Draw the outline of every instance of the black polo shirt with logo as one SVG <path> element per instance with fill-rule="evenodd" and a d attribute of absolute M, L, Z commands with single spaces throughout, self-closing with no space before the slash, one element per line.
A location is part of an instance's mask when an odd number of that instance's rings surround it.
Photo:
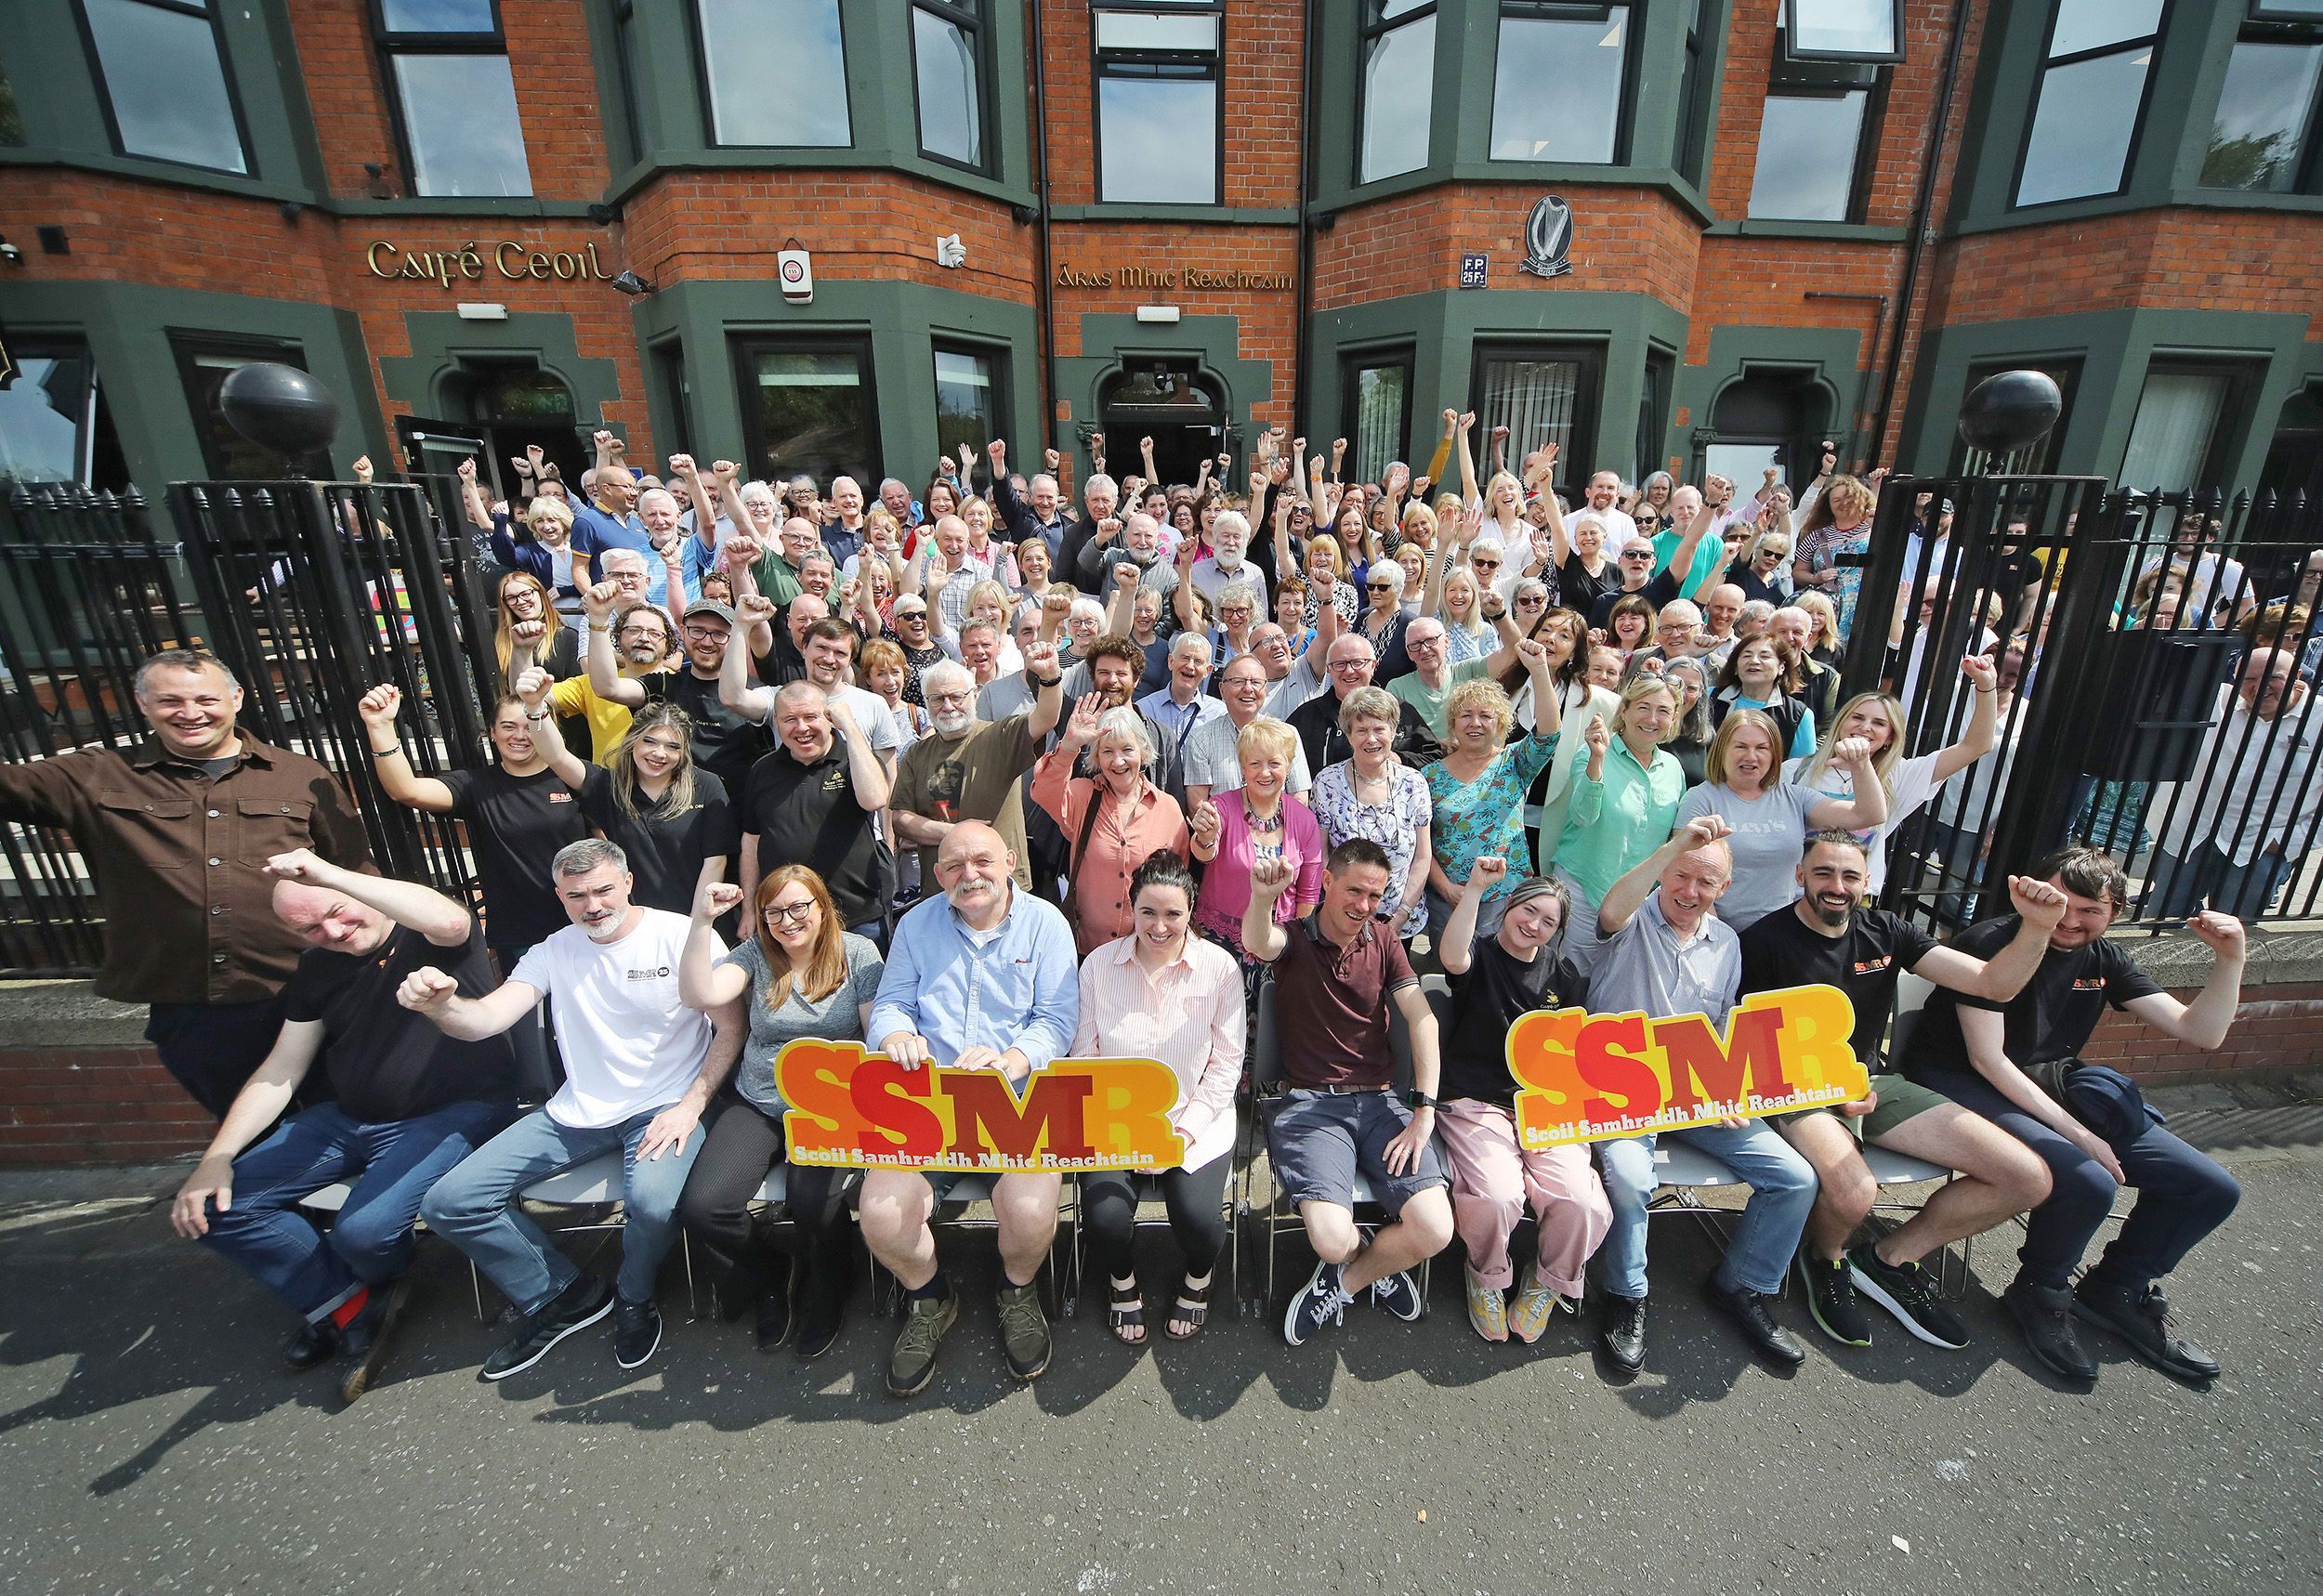
<path fill-rule="evenodd" d="M 844 735 L 834 732 L 829 752 L 812 765 L 802 765 L 787 745 L 780 744 L 751 770 L 742 808 L 741 831 L 758 837 L 757 868 L 761 876 L 781 864 L 800 863 L 815 870 L 823 880 L 847 927 L 875 920 L 885 912 L 894 889 L 893 856 L 876 832 L 873 812 L 861 808 L 853 791 Z"/>
<path fill-rule="evenodd" d="M 1877 1069 L 1880 1045 L 1895 1001 L 1899 978 L 1939 945 L 1934 937 L 1896 914 L 1878 909 L 1856 909 L 1844 934 L 1829 937 L 1802 922 L 1796 904 L 1762 917 L 1739 936 L 1742 966 L 1739 996 L 1805 985 L 1829 985 L 1846 992 L 1855 1012 L 1852 1049 L 1868 1069 Z"/>
<path fill-rule="evenodd" d="M 1924 1008 L 1902 1065 L 1908 1074 L 1925 1069 L 1969 1071 L 1973 1068 L 1960 1027 L 1959 1010 L 1963 1006 L 2003 1014 L 2006 1054 L 2018 1067 L 2079 1056 L 2108 1006 L 2117 1009 L 2162 990 L 2118 943 L 2101 938 L 2075 949 L 2048 948 L 2035 974 L 2015 998 L 2003 1005 L 1938 988 Z M 1953 941 L 1954 948 L 1975 958 L 1989 959 L 2017 934 L 2022 917 L 2012 915 L 1973 925 Z"/>

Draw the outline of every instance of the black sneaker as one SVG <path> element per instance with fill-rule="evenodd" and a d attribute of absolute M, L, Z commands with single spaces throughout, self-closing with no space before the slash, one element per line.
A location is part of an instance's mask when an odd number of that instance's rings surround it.
<path fill-rule="evenodd" d="M 1870 1324 L 1859 1304 L 1847 1264 L 1842 1260 L 1825 1262 L 1802 1249 L 1796 1256 L 1795 1268 L 1812 1320 L 1829 1338 L 1844 1345 L 1867 1346 L 1871 1343 Z"/>
<path fill-rule="evenodd" d="M 614 1342 L 617 1364 L 623 1369 L 635 1369 L 650 1360 L 657 1351 L 663 1338 L 663 1323 L 655 1302 L 633 1303 L 622 1299 L 616 1303 Z"/>
<path fill-rule="evenodd" d="M 1300 1346 L 1327 1325 L 1343 1323 L 1345 1310 L 1352 1302 L 1352 1296 L 1343 1289 L 1340 1267 L 1319 1262 L 1313 1275 L 1292 1299 L 1283 1322 L 1283 1334 L 1288 1345 Z"/>
<path fill-rule="evenodd" d="M 1407 1323 L 1417 1322 L 1424 1315 L 1424 1303 L 1412 1276 L 1407 1272 L 1397 1272 L 1379 1278 L 1370 1289 L 1372 1301 L 1388 1314 Z"/>
<path fill-rule="evenodd" d="M 1772 1315 L 1765 1295 L 1744 1288 L 1729 1289 L 1718 1285 L 1714 1278 L 1707 1283 L 1710 1298 L 1735 1322 L 1756 1351 L 1769 1361 L 1786 1367 L 1795 1367 L 1805 1361 L 1805 1348 Z"/>
<path fill-rule="evenodd" d="M 2002 1300 L 2016 1321 L 2036 1358 L 2059 1377 L 2083 1385 L 2096 1380 L 2098 1367 L 2080 1344 L 2072 1324 L 2076 1298 L 2067 1289 L 2043 1287 L 2020 1275 L 2006 1290 Z"/>
<path fill-rule="evenodd" d="M 285 1365 L 293 1370 L 302 1371 L 315 1367 L 335 1356 L 341 1346 L 341 1333 L 338 1327 L 327 1316 L 301 1324 L 283 1343 L 282 1354 Z"/>
<path fill-rule="evenodd" d="M 2124 1339 L 2140 1356 L 2176 1379 L 2198 1383 L 2218 1378 L 2223 1369 L 2216 1359 L 2181 1336 L 2170 1316 L 2169 1303 L 2158 1284 L 2142 1289 L 2112 1286 L 2084 1278 L 2075 1294 L 2074 1310 L 2078 1316 L 2107 1328 Z"/>
<path fill-rule="evenodd" d="M 1647 1300 L 1606 1292 L 1600 1302 L 1600 1342 L 1610 1361 L 1628 1373 L 1636 1373 L 1643 1366 L 1646 1351 Z"/>
<path fill-rule="evenodd" d="M 479 1376 L 487 1381 L 503 1380 L 537 1364 L 561 1339 L 607 1316 L 612 1310 L 616 1295 L 609 1281 L 584 1274 L 534 1313 L 519 1317 L 517 1333 L 484 1360 Z"/>
<path fill-rule="evenodd" d="M 1891 1264 L 1880 1259 L 1871 1244 L 1863 1244 L 1850 1249 L 1844 1258 L 1856 1289 L 1888 1311 L 1913 1336 L 1927 1344 L 1955 1350 L 1967 1346 L 1971 1338 L 1965 1326 L 1942 1300 L 1937 1280 L 1919 1263 Z"/>
<path fill-rule="evenodd" d="M 341 1401 L 350 1404 L 363 1396 L 384 1364 L 391 1338 L 410 1298 L 410 1280 L 400 1277 L 373 1288 L 364 1308 L 342 1333 L 342 1354 L 354 1363 L 341 1383 Z"/>

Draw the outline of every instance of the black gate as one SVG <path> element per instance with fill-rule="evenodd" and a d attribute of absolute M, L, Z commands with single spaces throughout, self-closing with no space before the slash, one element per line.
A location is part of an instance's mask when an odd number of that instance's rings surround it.
<path fill-rule="evenodd" d="M 343 776 L 382 870 L 477 901 L 456 823 L 388 804 L 369 774 L 371 752 L 355 705 L 369 687 L 392 683 L 403 691 L 402 734 L 416 770 L 430 775 L 482 759 L 488 693 L 497 689 L 492 616 L 468 538 L 448 533 L 419 486 L 290 481 L 172 484 L 167 500 L 179 542 L 158 537 L 147 504 L 134 491 L 118 497 L 71 488 L 18 489 L 9 497 L 0 538 L 0 752 L 12 759 L 40 758 L 92 744 L 125 747 L 148 734 L 132 695 L 138 664 L 159 648 L 202 644 L 224 658 L 244 686 L 243 724 L 267 741 L 308 754 Z M 37 829 L 1 826 L 0 846 L 9 877 L 0 899 L 0 968 L 63 975 L 92 971 L 102 951 L 88 880 L 68 837 Z"/>
<path fill-rule="evenodd" d="M 2323 778 L 2323 702 L 2310 689 L 2320 656 L 2310 558 L 2323 553 L 2323 516 L 2301 498 L 2114 492 L 2098 477 L 1896 478 L 1883 493 L 1849 645 L 1843 696 L 1883 689 L 1902 696 L 1911 756 L 1956 743 L 1970 727 L 1975 707 L 1957 664 L 1969 652 L 1995 658 L 2005 687 L 1995 752 L 1953 777 L 1893 835 L 1883 902 L 1944 924 L 2005 910 L 2004 878 L 2066 841 L 2092 844 L 2116 856 L 2135 888 L 2127 920 L 2163 923 L 2202 902 L 2253 921 L 2316 918 L 2323 879 L 2311 861 L 2320 836 L 2314 797 Z M 2288 713 L 2253 712 L 2241 698 L 2245 677 L 2287 676 Z M 1911 539 L 1947 499 L 1955 509 L 1949 540 Z M 2201 862 L 2214 842 L 2235 873 Z"/>

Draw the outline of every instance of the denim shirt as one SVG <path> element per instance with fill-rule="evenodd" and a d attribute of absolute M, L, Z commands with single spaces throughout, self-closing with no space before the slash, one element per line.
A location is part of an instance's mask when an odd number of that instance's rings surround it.
<path fill-rule="evenodd" d="M 875 1047 L 895 1031 L 913 1032 L 926 1040 L 934 1064 L 948 1067 L 963 1051 L 979 1044 L 1003 1052 L 1015 1048 L 1038 1070 L 1070 1053 L 1078 1019 L 1079 985 L 1077 947 L 1066 918 L 1056 907 L 1013 889 L 1009 911 L 991 934 L 974 933 L 945 896 L 937 896 L 910 909 L 899 922 L 868 1027 L 868 1045 Z"/>

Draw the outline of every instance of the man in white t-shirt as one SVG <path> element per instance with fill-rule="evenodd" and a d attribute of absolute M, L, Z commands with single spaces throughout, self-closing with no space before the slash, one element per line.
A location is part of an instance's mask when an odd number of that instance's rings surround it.
<path fill-rule="evenodd" d="M 695 1133 L 712 1095 L 739 1057 L 746 1030 L 740 1002 L 707 1015 L 680 1002 L 677 970 L 690 923 L 686 916 L 633 905 L 627 858 L 615 844 L 591 838 L 567 845 L 551 861 L 558 895 L 572 923 L 529 948 L 503 986 L 479 999 L 458 997 L 452 977 L 433 968 L 417 969 L 400 988 L 398 1000 L 457 1040 L 476 1040 L 504 1033 L 549 996 L 567 1079 L 546 1105 L 519 1119 L 446 1174 L 422 1202 L 427 1223 L 466 1254 L 521 1311 L 520 1328 L 481 1367 L 484 1380 L 498 1380 L 532 1366 L 564 1337 L 614 1312 L 616 1358 L 623 1368 L 639 1367 L 657 1351 L 663 1328 L 652 1293 L 660 1264 L 676 1238 L 677 1201 L 702 1139 Z M 623 1155 L 623 1260 L 613 1285 L 582 1271 L 555 1249 L 518 1207 L 521 1192 L 550 1175 L 617 1150 Z"/>

